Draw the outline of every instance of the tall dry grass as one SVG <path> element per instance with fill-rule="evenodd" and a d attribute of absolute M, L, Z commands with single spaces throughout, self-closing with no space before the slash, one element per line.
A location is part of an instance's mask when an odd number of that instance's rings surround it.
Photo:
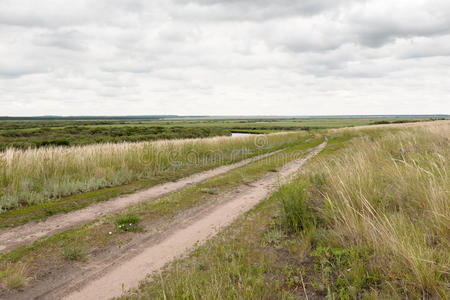
<path fill-rule="evenodd" d="M 53 147 L 22 150 L 10 148 L 0 154 L 0 211 L 20 206 L 44 202 L 50 199 L 77 193 L 90 191 L 101 188 L 129 183 L 133 181 L 176 173 L 184 169 L 203 169 L 242 159 L 253 154 L 279 148 L 305 138 L 306 133 L 297 132 L 286 134 L 275 134 L 232 138 L 228 137 L 218 137 L 202 139 L 192 139 L 149 142 L 110 144 L 102 144 L 72 147 Z"/>
<path fill-rule="evenodd" d="M 330 227 L 330 235 L 337 245 L 344 248 L 356 247 L 374 252 L 366 269 L 374 269 L 384 276 L 381 285 L 386 295 L 399 297 L 426 298 L 431 297 L 444 298 L 448 297 L 450 275 L 450 166 L 448 160 L 450 156 L 450 121 L 433 124 L 426 124 L 419 126 L 403 126 L 394 131 L 389 131 L 389 127 L 385 126 L 382 133 L 372 129 L 371 133 L 354 141 L 350 147 L 330 158 L 319 160 L 308 169 L 326 204 L 321 212 Z"/>

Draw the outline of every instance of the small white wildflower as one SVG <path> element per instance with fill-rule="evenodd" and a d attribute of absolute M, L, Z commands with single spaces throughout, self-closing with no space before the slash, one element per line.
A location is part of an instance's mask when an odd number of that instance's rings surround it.
<path fill-rule="evenodd" d="M 109 232 L 109 235 L 112 235 L 112 232 Z"/>

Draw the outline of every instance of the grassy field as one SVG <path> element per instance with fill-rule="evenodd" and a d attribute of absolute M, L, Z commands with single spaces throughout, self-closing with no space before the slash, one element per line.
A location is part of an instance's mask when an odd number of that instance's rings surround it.
<path fill-rule="evenodd" d="M 450 277 L 450 207 L 449 194 L 450 121 L 409 124 L 391 124 L 394 120 L 330 120 L 316 126 L 323 129 L 236 137 L 214 137 L 196 140 L 191 139 L 96 144 L 80 146 L 50 146 L 26 149 L 7 149 L 0 153 L 0 228 L 13 227 L 54 214 L 79 209 L 92 203 L 186 176 L 190 174 L 279 149 L 283 151 L 185 189 L 45 238 L 0 255 L 0 297 L 55 272 L 88 264 L 98 255 L 103 255 L 113 248 L 125 246 L 144 232 L 153 230 L 157 224 L 169 224 L 175 217 L 190 209 L 215 201 L 219 196 L 243 184 L 249 184 L 294 159 L 290 154 L 318 145 L 327 135 L 329 144 L 314 160 L 307 164 L 298 178 L 286 185 L 216 237 L 194 251 L 188 258 L 177 260 L 158 274 L 142 282 L 139 288 L 125 293 L 123 299 L 290 299 L 295 298 L 366 299 L 448 299 Z M 202 120 L 172 121 L 134 121 L 81 121 L 86 128 L 151 128 L 150 123 L 169 128 L 183 124 L 182 128 L 220 128 L 226 131 L 267 133 L 309 122 L 310 130 L 316 120 Z M 66 129 L 65 121 L 54 121 L 49 130 Z M 32 131 L 41 121 L 30 121 L 33 125 L 15 130 Z M 360 125 L 380 125 L 353 127 L 358 121 Z"/>
<path fill-rule="evenodd" d="M 267 133 L 291 130 L 304 130 L 345 127 L 395 122 L 408 122 L 419 121 L 424 119 L 376 118 L 323 119 L 294 119 L 185 119 L 163 120 L 39 120 L 16 121 L 12 120 L 0 120 L 0 151 L 10 147 L 20 148 L 41 147 L 56 145 L 65 146 L 83 145 L 99 143 L 109 143 L 145 141 L 150 141 L 164 139 L 199 138 L 217 136 L 226 136 L 234 132 L 257 133 Z"/>
<path fill-rule="evenodd" d="M 151 280 L 143 281 L 137 290 L 128 292 L 122 299 L 291 299 L 295 298 L 364 299 L 449 299 L 450 238 L 449 163 L 450 152 L 449 143 L 450 122 L 410 127 L 392 127 L 334 130 L 329 132 L 330 146 L 304 170 L 297 180 L 284 186 L 276 193 L 217 237 L 196 250 L 188 258 L 175 261 L 161 275 L 157 274 Z"/>
<path fill-rule="evenodd" d="M 5 210 L 24 206 L 37 205 L 57 199 L 61 197 L 127 184 L 140 180 L 160 178 L 163 182 L 165 177 L 172 179 L 178 175 L 182 175 L 237 161 L 255 155 L 271 151 L 294 144 L 309 135 L 305 132 L 295 132 L 286 134 L 281 133 L 261 136 L 248 136 L 236 138 L 219 137 L 197 140 L 183 140 L 92 145 L 75 147 L 50 147 L 24 150 L 8 149 L 0 154 L 0 209 Z"/>
<path fill-rule="evenodd" d="M 146 140 L 192 137 L 226 136 L 234 132 L 267 133 L 285 130 L 338 127 L 391 122 L 407 122 L 419 120 L 383 119 L 277 119 L 227 120 L 206 119 L 202 120 L 121 120 L 47 121 L 43 120 L 23 121 L 0 121 L 0 149 L 5 148 L 0 153 L 0 211 L 27 206 L 42 205 L 67 196 L 150 180 L 146 186 L 178 178 L 197 171 L 233 161 L 238 158 L 232 158 L 236 149 L 246 149 L 250 154 L 256 151 L 275 149 L 285 144 L 289 144 L 291 140 L 270 135 L 268 149 L 263 149 L 254 143 L 253 138 L 234 140 L 221 138 L 195 142 L 146 142 Z M 74 200 L 72 205 L 51 206 L 39 211 L 51 214 L 78 208 L 91 202 Z M 10 223 L 19 224 L 28 219 L 28 215 Z M 192 163 L 193 156 L 202 160 L 201 167 L 196 163 Z M 211 161 L 213 156 L 220 155 L 222 161 Z M 95 144 L 101 144 L 66 147 L 75 144 Z M 10 146 L 16 146 L 27 149 L 23 151 Z M 137 190 L 132 186 L 127 192 Z M 104 196 L 91 195 L 98 199 Z M 0 214 L 0 218 L 6 218 Z"/>
<path fill-rule="evenodd" d="M 284 150 L 274 155 L 252 163 L 211 179 L 205 182 L 181 191 L 172 193 L 157 200 L 130 207 L 125 211 L 95 220 L 85 225 L 77 227 L 37 241 L 31 245 L 23 246 L 4 254 L 0 255 L 0 276 L 5 290 L 0 290 L 0 297 L 6 294 L 8 289 L 20 288 L 34 280 L 39 280 L 46 276 L 53 271 L 59 271 L 63 268 L 70 268 L 74 263 L 88 263 L 96 254 L 100 256 L 111 248 L 124 246 L 138 236 L 141 232 L 152 231 L 159 222 L 169 224 L 174 217 L 191 208 L 207 203 L 213 202 L 219 195 L 231 190 L 245 183 L 249 184 L 261 177 L 268 172 L 272 172 L 286 163 L 303 155 L 302 151 L 315 146 L 323 142 L 323 138 L 319 136 L 308 140 L 304 137 Z"/>

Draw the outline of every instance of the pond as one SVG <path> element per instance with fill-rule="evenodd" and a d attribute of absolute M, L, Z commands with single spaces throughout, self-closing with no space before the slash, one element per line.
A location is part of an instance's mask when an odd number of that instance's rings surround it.
<path fill-rule="evenodd" d="M 233 137 L 237 137 L 246 136 L 253 135 L 249 133 L 232 133 L 231 137 L 232 136 Z"/>

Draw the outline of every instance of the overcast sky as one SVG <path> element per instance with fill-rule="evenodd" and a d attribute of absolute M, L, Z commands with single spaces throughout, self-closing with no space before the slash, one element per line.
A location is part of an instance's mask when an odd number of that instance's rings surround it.
<path fill-rule="evenodd" d="M 450 0 L 221 0 L 52 0 L 0 0 L 0 115 L 22 116 L 29 115 L 130 115 L 170 114 L 191 115 L 291 115 L 358 114 L 421 114 L 450 113 Z"/>

